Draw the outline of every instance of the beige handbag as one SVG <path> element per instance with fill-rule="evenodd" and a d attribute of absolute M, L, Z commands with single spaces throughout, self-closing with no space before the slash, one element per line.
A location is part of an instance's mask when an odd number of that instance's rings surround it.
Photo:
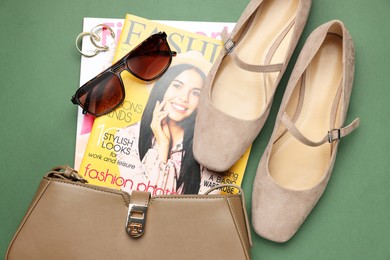
<path fill-rule="evenodd" d="M 59 167 L 48 173 L 42 180 L 34 198 L 21 224 L 11 242 L 5 257 L 6 260 L 25 259 L 67 259 L 71 260 L 80 259 L 184 259 L 250 259 L 251 239 L 242 190 L 237 186 L 233 186 L 240 190 L 240 194 L 228 195 L 209 194 L 214 188 L 210 190 L 204 195 L 169 195 L 152 197 L 146 192 L 133 191 L 131 195 L 126 192 L 87 184 L 74 170 L 68 167 Z"/>

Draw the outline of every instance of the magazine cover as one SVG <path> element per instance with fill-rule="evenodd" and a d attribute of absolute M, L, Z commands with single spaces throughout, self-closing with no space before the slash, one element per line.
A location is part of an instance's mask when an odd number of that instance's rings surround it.
<path fill-rule="evenodd" d="M 95 28 L 94 32 L 100 37 L 100 44 L 110 47 L 107 52 L 102 52 L 91 58 L 81 56 L 80 79 L 80 86 L 95 76 L 103 70 L 111 65 L 115 54 L 117 44 L 123 27 L 124 19 L 106 18 L 101 18 L 85 17 L 83 20 L 83 32 L 89 32 Z M 217 22 L 182 21 L 172 21 L 162 20 L 156 22 L 170 26 L 216 39 L 220 39 L 220 32 L 225 28 L 227 28 L 229 32 L 234 28 L 235 23 Z M 83 114 L 80 107 L 77 114 L 77 120 L 76 141 L 74 163 L 74 168 L 78 170 L 85 152 L 86 146 L 95 118 L 87 114 Z M 87 53 L 93 53 L 96 48 L 88 38 L 86 35 L 83 39 L 81 49 Z M 96 26 L 102 24 L 109 26 L 115 34 L 115 39 L 112 38 L 110 30 L 101 26 Z"/>
<path fill-rule="evenodd" d="M 240 186 L 244 174 L 250 148 L 243 156 L 229 171 L 222 173 L 211 172 L 195 161 L 192 152 L 193 132 L 199 96 L 204 84 L 206 76 L 222 47 L 221 41 L 209 37 L 175 28 L 132 15 L 127 15 L 123 25 L 122 31 L 115 54 L 114 61 L 122 57 L 146 38 L 155 33 L 163 31 L 168 35 L 167 39 L 172 51 L 179 53 L 173 59 L 171 65 L 162 77 L 152 83 L 146 83 L 137 79 L 125 70 L 121 75 L 126 93 L 124 102 L 115 110 L 103 116 L 96 118 L 91 131 L 84 156 L 78 172 L 92 184 L 106 186 L 127 191 L 135 190 L 148 191 L 153 195 L 172 194 L 190 194 L 203 193 L 208 189 L 220 183 L 234 183 Z M 227 188 L 223 192 L 232 193 L 237 192 Z"/>

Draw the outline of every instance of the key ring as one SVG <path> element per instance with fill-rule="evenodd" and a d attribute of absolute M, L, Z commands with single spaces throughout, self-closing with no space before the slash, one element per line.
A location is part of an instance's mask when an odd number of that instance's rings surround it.
<path fill-rule="evenodd" d="M 96 43 L 95 41 L 99 41 L 101 40 L 99 36 L 95 37 L 92 36 L 92 34 L 96 34 L 94 32 L 99 28 L 97 27 L 102 27 L 102 31 L 105 28 L 109 30 L 110 32 L 110 34 L 114 41 L 115 41 L 115 34 L 113 30 L 110 26 L 108 26 L 105 24 L 99 24 L 97 25 L 91 29 L 90 40 L 95 47 L 99 49 L 105 50 L 105 51 L 109 50 L 109 47 L 106 45 L 101 46 Z"/>
<path fill-rule="evenodd" d="M 86 53 L 81 50 L 79 46 L 79 43 L 82 38 L 87 35 L 90 35 L 90 39 L 94 39 L 99 40 L 100 38 L 96 33 L 92 32 L 81 32 L 76 38 L 75 44 L 77 49 L 80 54 L 86 57 L 93 57 L 100 53 L 100 52 L 104 52 L 108 50 L 108 48 L 109 47 L 105 46 L 107 48 L 100 48 L 95 45 L 98 49 L 96 49 L 92 52 L 94 53 Z"/>
<path fill-rule="evenodd" d="M 111 27 L 104 24 L 99 24 L 92 28 L 90 32 L 83 32 L 79 34 L 76 38 L 75 44 L 77 49 L 80 54 L 86 57 L 93 57 L 97 55 L 101 52 L 105 52 L 109 50 L 109 46 L 105 45 L 100 45 L 95 42 L 101 42 L 101 37 L 97 34 L 94 32 L 99 28 L 97 27 L 102 27 L 102 29 L 107 28 L 110 32 L 110 34 L 114 41 L 115 43 L 115 34 Z M 82 38 L 87 35 L 91 36 L 89 37 L 91 42 L 97 49 L 96 49 L 91 53 L 87 53 L 83 52 L 79 46 L 79 43 Z"/>

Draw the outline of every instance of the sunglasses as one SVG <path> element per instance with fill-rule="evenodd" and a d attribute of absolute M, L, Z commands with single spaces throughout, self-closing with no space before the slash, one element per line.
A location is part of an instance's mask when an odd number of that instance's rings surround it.
<path fill-rule="evenodd" d="M 88 113 L 94 116 L 100 116 L 109 113 L 118 107 L 123 103 L 125 96 L 125 89 L 122 79 L 120 75 L 122 71 L 126 70 L 138 79 L 145 81 L 152 81 L 157 79 L 165 73 L 171 62 L 173 56 L 176 56 L 176 52 L 171 51 L 167 41 L 167 36 L 165 32 L 160 32 L 150 36 L 113 65 L 105 70 L 95 77 L 90 80 L 78 89 L 71 100 L 74 104 L 79 105 L 83 110 L 83 114 Z"/>

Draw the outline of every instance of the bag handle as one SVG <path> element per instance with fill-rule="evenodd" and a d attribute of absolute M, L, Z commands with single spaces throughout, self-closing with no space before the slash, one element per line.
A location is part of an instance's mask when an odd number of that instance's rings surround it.
<path fill-rule="evenodd" d="M 249 244 L 252 248 L 252 240 L 250 228 L 249 224 L 248 217 L 245 205 L 245 202 L 244 193 L 241 187 L 235 184 L 220 184 L 222 185 L 217 185 L 209 189 L 203 194 L 208 195 L 213 191 L 224 187 L 230 187 L 238 189 L 241 198 L 242 204 L 242 210 L 243 210 L 246 227 L 247 232 L 249 240 Z"/>
<path fill-rule="evenodd" d="M 66 180 L 83 183 L 88 183 L 88 181 L 78 174 L 78 172 L 69 166 L 67 165 L 63 165 L 65 166 L 59 166 L 52 168 L 50 172 L 45 176 L 50 177 L 54 177 Z"/>

